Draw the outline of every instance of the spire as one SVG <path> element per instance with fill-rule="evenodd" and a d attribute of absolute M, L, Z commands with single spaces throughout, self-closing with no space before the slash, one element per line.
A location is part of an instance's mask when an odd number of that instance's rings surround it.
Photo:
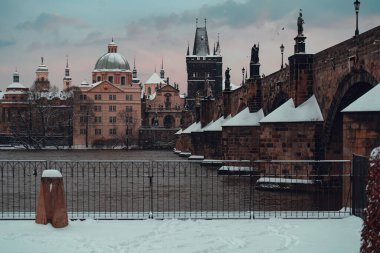
<path fill-rule="evenodd" d="M 187 54 L 188 57 L 189 55 L 189 41 L 188 41 Z"/>
<path fill-rule="evenodd" d="M 198 28 L 198 18 L 196 18 L 196 28 Z"/>
<path fill-rule="evenodd" d="M 108 45 L 108 53 L 117 53 L 117 45 L 114 41 L 114 38 L 112 37 L 111 41 Z"/>
<path fill-rule="evenodd" d="M 45 57 L 41 57 L 41 65 L 45 65 L 43 64 L 44 58 Z"/>
<path fill-rule="evenodd" d="M 70 75 L 69 71 L 70 73 L 70 70 L 68 64 L 68 55 L 66 55 L 66 64 L 65 73 L 65 77 L 69 77 Z"/>
<path fill-rule="evenodd" d="M 163 58 L 162 56 L 162 61 L 160 73 L 160 78 L 163 79 L 165 78 L 165 74 L 163 62 Z"/>
<path fill-rule="evenodd" d="M 135 56 L 134 59 L 133 72 L 133 76 L 132 76 L 135 80 L 137 77 L 137 72 L 135 64 Z"/>
<path fill-rule="evenodd" d="M 193 55 L 201 56 L 205 56 L 210 54 L 208 39 L 207 31 L 206 26 L 204 27 L 197 27 L 199 26 L 197 24 L 194 42 L 193 53 Z M 205 26 L 206 24 L 206 19 L 205 21 Z M 198 24 L 198 20 L 197 23 Z"/>
<path fill-rule="evenodd" d="M 216 55 L 221 55 L 221 52 L 219 40 L 219 34 L 218 32 L 217 38 L 217 42 L 215 52 Z"/>
<path fill-rule="evenodd" d="M 215 46 L 215 42 L 214 44 L 213 51 L 213 55 L 217 54 L 216 53 Z"/>
<path fill-rule="evenodd" d="M 206 18 L 204 19 L 205 25 L 205 29 L 207 24 L 207 19 Z"/>

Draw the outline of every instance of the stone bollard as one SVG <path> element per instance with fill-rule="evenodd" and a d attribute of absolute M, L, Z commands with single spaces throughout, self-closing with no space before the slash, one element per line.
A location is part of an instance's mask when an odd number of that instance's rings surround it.
<path fill-rule="evenodd" d="M 55 170 L 44 170 L 41 178 L 41 182 L 37 208 L 36 221 L 37 224 L 46 224 L 50 222 L 54 228 L 60 228 L 64 227 L 68 225 L 68 219 L 63 180 L 62 175 L 59 171 Z"/>

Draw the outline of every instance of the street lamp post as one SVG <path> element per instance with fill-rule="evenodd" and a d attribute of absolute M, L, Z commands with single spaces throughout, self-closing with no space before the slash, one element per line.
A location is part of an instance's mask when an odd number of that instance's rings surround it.
<path fill-rule="evenodd" d="M 359 35 L 358 22 L 358 16 L 360 5 L 360 1 L 356 0 L 354 3 L 355 10 L 356 14 L 356 25 L 355 36 Z"/>
<path fill-rule="evenodd" d="M 242 80 L 242 84 L 243 86 L 245 82 L 244 81 L 244 77 L 245 69 L 243 66 L 242 71 L 242 78 L 243 76 Z"/>
<path fill-rule="evenodd" d="M 283 69 L 283 59 L 284 47 L 282 43 L 280 47 L 281 53 L 281 69 Z"/>

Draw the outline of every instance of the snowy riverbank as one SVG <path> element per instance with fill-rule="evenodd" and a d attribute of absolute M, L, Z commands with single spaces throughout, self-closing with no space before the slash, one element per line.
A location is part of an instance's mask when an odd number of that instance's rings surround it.
<path fill-rule="evenodd" d="M 318 253 L 323 252 L 330 253 L 358 253 L 360 245 L 360 233 L 362 226 L 362 220 L 356 217 L 349 217 L 342 219 L 327 219 L 315 220 L 293 219 L 245 220 L 162 220 L 122 221 L 97 221 L 91 220 L 70 222 L 68 227 L 61 229 L 55 229 L 48 225 L 38 225 L 31 221 L 0 221 L 0 252 L 14 253 L 19 252 L 34 252 L 43 253 L 47 252 L 64 253 L 70 252 L 91 253 L 105 253 L 142 252 L 146 253 L 163 252 L 167 253 L 200 252 L 204 253 L 217 252 L 229 252 L 270 253 L 274 252 L 293 253 Z"/>

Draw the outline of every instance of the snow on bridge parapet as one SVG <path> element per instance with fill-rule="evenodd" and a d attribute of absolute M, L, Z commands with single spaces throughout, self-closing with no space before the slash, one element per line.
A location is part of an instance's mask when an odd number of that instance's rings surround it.
<path fill-rule="evenodd" d="M 324 121 L 320 108 L 316 99 L 315 94 L 306 101 L 302 104 L 297 107 L 296 108 L 293 99 L 290 99 L 261 120 L 260 119 L 260 123 L 264 123 L 287 122 L 319 122 Z"/>
<path fill-rule="evenodd" d="M 380 101 L 379 97 L 380 91 L 380 83 L 373 88 L 353 102 L 348 106 L 344 109 L 343 108 L 342 112 L 379 112 L 380 110 Z"/>
<path fill-rule="evenodd" d="M 256 112 L 250 112 L 248 107 L 247 107 L 232 118 L 226 122 L 225 121 L 222 125 L 223 127 L 230 126 L 260 126 L 259 121 L 264 118 L 264 113 L 262 109 Z"/>

